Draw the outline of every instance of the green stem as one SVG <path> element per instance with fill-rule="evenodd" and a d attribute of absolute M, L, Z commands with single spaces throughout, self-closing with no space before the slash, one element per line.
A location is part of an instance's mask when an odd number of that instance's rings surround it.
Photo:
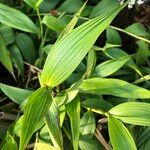
<path fill-rule="evenodd" d="M 150 43 L 150 40 L 144 38 L 131 33 L 124 30 L 125 29 L 121 29 L 117 27 L 115 27 L 110 25 L 109 27 L 118 31 L 122 32 L 131 36 L 137 39 L 144 41 L 148 43 Z"/>

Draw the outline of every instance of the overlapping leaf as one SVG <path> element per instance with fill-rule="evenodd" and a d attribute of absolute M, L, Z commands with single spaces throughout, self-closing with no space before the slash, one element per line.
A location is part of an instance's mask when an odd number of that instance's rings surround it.
<path fill-rule="evenodd" d="M 51 102 L 52 104 L 52 99 L 50 93 L 49 94 L 49 89 L 45 87 L 46 88 L 40 88 L 36 91 L 30 96 L 29 95 L 28 101 L 25 107 L 23 120 L 22 123 L 21 133 L 20 144 L 20 150 L 24 150 L 30 139 L 32 135 L 35 130 L 37 125 L 42 118 L 43 118 L 45 114 L 48 110 L 50 106 Z"/>
<path fill-rule="evenodd" d="M 26 15 L 19 11 L 3 4 L 1 2 L 0 5 L 0 21 L 1 23 L 17 29 L 19 29 L 27 32 L 36 33 L 37 35 L 38 31 L 38 30 L 36 26 Z"/>
<path fill-rule="evenodd" d="M 119 79 L 103 78 L 92 78 L 90 79 L 84 80 L 80 87 L 79 86 L 80 92 L 86 93 L 97 94 L 104 94 L 112 95 L 120 97 L 129 98 L 138 98 L 143 99 L 150 98 L 150 91 L 146 89 L 136 86 L 125 81 Z"/>
<path fill-rule="evenodd" d="M 111 143 L 113 147 L 113 150 L 136 150 L 136 146 L 133 139 L 131 135 L 125 126 L 118 120 L 110 116 L 108 122 L 109 135 L 110 137 Z"/>
<path fill-rule="evenodd" d="M 119 119 L 126 123 L 134 124 L 137 125 L 150 126 L 150 105 L 149 103 L 137 102 L 127 102 L 129 103 L 124 103 L 116 106 L 114 107 L 110 110 L 109 109 L 109 113 L 113 115 L 114 117 Z"/>
<path fill-rule="evenodd" d="M 88 52 L 98 37 L 101 32 L 109 25 L 116 15 L 124 6 L 122 6 L 114 9 L 102 15 L 88 21 L 82 25 L 73 30 L 70 34 L 61 39 L 54 45 L 52 50 L 50 51 L 46 61 L 44 67 L 41 77 L 41 79 L 43 86 L 47 85 L 53 87 L 58 85 L 68 78 Z"/>

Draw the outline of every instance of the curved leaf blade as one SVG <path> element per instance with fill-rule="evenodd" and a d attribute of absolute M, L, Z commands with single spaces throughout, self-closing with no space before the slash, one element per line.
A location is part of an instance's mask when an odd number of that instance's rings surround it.
<path fill-rule="evenodd" d="M 79 88 L 80 90 L 80 92 L 85 93 L 98 94 L 102 94 L 106 95 L 106 94 L 120 97 L 127 98 L 133 98 L 137 99 L 138 98 L 142 99 L 146 99 L 150 98 L 150 91 L 146 89 L 136 86 L 125 81 L 119 79 L 105 78 L 92 78 L 90 79 L 84 80 Z"/>
<path fill-rule="evenodd" d="M 103 32 L 106 28 L 112 21 L 117 14 L 124 6 L 123 6 L 118 8 L 116 8 L 102 15 L 90 20 L 73 30 L 72 31 L 71 33 L 66 35 L 65 37 L 60 39 L 53 47 L 49 53 L 49 54 L 45 63 L 43 71 L 41 76 L 41 80 L 44 87 L 46 85 L 49 86 L 54 87 L 58 85 L 68 78 L 78 65 L 85 56 L 95 42 L 99 35 L 99 34 Z"/>
<path fill-rule="evenodd" d="M 38 30 L 34 23 L 24 14 L 21 12 L 17 10 L 5 5 L 1 3 L 0 4 L 0 21 L 1 23 L 17 29 L 23 30 L 24 31 L 33 33 L 37 34 L 38 32 Z"/>
<path fill-rule="evenodd" d="M 36 91 L 30 96 L 29 95 L 28 101 L 24 109 L 24 115 L 22 123 L 21 133 L 20 142 L 20 146 L 19 150 L 24 150 L 29 141 L 37 126 L 39 122 L 44 116 L 45 114 L 48 110 L 52 101 L 51 94 L 50 96 L 49 89 L 45 87 L 44 88 L 40 88 Z"/>
<path fill-rule="evenodd" d="M 137 125 L 150 126 L 150 105 L 149 103 L 139 102 L 126 102 L 128 103 L 124 103 L 116 106 L 109 110 L 109 113 L 112 115 L 116 118 L 117 118 L 126 123 L 134 124 Z"/>
<path fill-rule="evenodd" d="M 135 150 L 137 149 L 133 139 L 127 128 L 118 120 L 110 116 L 108 122 L 108 126 L 110 139 L 114 150 Z"/>

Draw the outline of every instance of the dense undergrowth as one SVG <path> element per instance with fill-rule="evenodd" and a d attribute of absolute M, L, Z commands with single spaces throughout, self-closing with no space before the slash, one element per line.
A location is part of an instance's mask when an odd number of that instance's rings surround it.
<path fill-rule="evenodd" d="M 101 150 L 105 149 L 110 150 L 148 150 L 150 146 L 150 87 L 150 56 L 149 45 L 150 34 L 148 21 L 143 20 L 135 15 L 141 12 L 139 6 L 134 5 L 132 10 L 127 9 L 128 1 L 121 5 L 118 0 L 90 0 L 86 2 L 81 0 L 31 0 L 17 1 L 5 0 L 0 3 L 0 87 L 0 149 L 5 150 L 22 150 L 26 149 L 45 150 Z M 146 8 L 147 4 L 143 6 Z M 146 22 L 146 24 L 141 23 Z"/>

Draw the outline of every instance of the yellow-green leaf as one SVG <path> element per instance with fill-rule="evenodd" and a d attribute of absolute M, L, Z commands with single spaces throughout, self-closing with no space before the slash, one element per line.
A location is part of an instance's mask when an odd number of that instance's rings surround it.
<path fill-rule="evenodd" d="M 135 150 L 137 149 L 133 139 L 127 128 L 118 120 L 110 116 L 108 122 L 109 135 L 110 137 L 111 143 L 113 147 L 113 150 Z"/>
<path fill-rule="evenodd" d="M 30 96 L 29 95 L 28 101 L 24 109 L 24 115 L 22 123 L 21 133 L 20 144 L 20 150 L 24 150 L 30 139 L 37 126 L 39 122 L 44 116 L 45 114 L 48 110 L 52 101 L 52 99 L 48 88 L 46 87 L 42 88 L 40 88 L 36 91 Z"/>
<path fill-rule="evenodd" d="M 146 99 L 150 98 L 150 91 L 146 89 L 136 86 L 125 81 L 119 79 L 105 78 L 93 78 L 85 80 L 84 80 L 80 87 L 79 86 L 80 92 L 86 93 L 97 94 L 102 94 L 106 95 L 106 94 L 120 97 L 129 98 L 135 98 Z"/>
<path fill-rule="evenodd" d="M 54 87 L 60 84 L 70 76 L 72 72 L 73 72 L 87 53 L 91 48 L 100 34 L 105 30 L 112 21 L 117 14 L 124 6 L 119 6 L 121 7 L 116 7 L 108 12 L 102 15 L 90 20 L 73 30 L 63 38 L 60 39 L 53 47 L 49 53 L 46 61 L 44 67 L 41 77 L 41 79 L 43 86 L 47 85 L 48 86 Z"/>
<path fill-rule="evenodd" d="M 117 118 L 126 123 L 134 124 L 137 125 L 150 126 L 150 105 L 149 103 L 139 102 L 126 102 L 128 103 L 124 103 L 116 106 L 109 110 L 109 113 L 112 115 L 116 118 Z"/>

